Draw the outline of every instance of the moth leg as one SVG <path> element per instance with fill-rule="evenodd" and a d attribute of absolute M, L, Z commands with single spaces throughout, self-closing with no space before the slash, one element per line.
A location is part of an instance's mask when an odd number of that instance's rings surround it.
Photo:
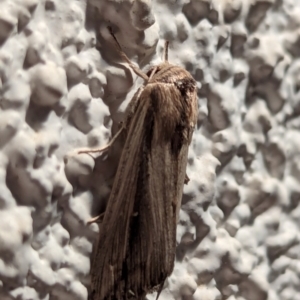
<path fill-rule="evenodd" d="M 111 27 L 109 26 L 108 25 L 108 29 L 114 40 L 117 47 L 117 49 L 123 60 L 128 63 L 131 68 L 134 72 L 134 73 L 142 78 L 147 81 L 149 80 L 148 76 L 144 73 L 137 67 L 134 65 L 123 51 L 118 41 L 113 32 Z"/>
<path fill-rule="evenodd" d="M 87 153 L 85 154 L 93 153 L 97 153 L 107 151 L 112 145 L 116 140 L 121 133 L 124 129 L 123 125 L 119 130 L 107 145 L 103 147 L 94 149 L 82 150 L 78 151 L 78 154 Z"/>
<path fill-rule="evenodd" d="M 187 174 L 185 174 L 185 177 L 184 184 L 187 184 L 190 180 Z"/>
<path fill-rule="evenodd" d="M 93 218 L 88 221 L 87 220 L 87 224 L 91 224 L 95 222 L 98 223 L 102 223 L 105 213 L 103 213 Z"/>
<path fill-rule="evenodd" d="M 132 290 L 128 290 L 128 293 L 134 297 L 136 296 Z"/>

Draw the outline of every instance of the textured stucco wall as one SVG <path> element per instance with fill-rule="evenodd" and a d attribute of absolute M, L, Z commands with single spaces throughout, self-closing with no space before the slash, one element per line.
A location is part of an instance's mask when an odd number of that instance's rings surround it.
<path fill-rule="evenodd" d="M 147 0 L 80 0 L 2 0 L 0 4 L 0 292 L 0 300 L 86 300 L 88 296 L 90 257 L 98 229 L 97 224 L 85 225 L 88 220 L 104 209 L 111 188 L 120 148 L 94 160 L 88 155 L 76 155 L 77 149 L 105 145 L 114 133 L 134 92 L 141 82 L 119 58 L 106 28 L 110 24 L 128 56 L 143 69 L 160 62 L 164 40 L 170 40 L 169 61 L 188 69 L 199 84 L 199 122 L 190 149 L 187 173 L 191 180 L 185 188 L 177 233 L 177 259 L 173 273 L 166 283 L 160 299 L 211 300 L 300 300 L 300 249 L 299 245 L 300 207 L 300 131 L 300 2 L 295 0 Z"/>

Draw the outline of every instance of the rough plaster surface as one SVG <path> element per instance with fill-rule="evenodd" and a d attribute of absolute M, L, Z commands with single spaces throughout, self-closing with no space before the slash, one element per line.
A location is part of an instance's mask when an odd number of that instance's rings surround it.
<path fill-rule="evenodd" d="M 107 156 L 100 156 L 95 160 L 88 155 L 76 155 L 77 149 L 105 145 L 116 131 L 130 98 L 141 82 L 119 58 L 106 28 L 111 25 L 127 55 L 143 69 L 160 62 L 164 40 L 170 40 L 170 61 L 188 69 L 199 84 L 199 123 L 190 148 L 188 167 L 189 184 L 185 187 L 177 234 L 177 258 L 173 274 L 167 281 L 160 299 L 209 300 L 300 300 L 300 238 L 299 234 L 300 216 L 300 131 L 300 3 L 295 0 L 154 0 L 110 0 L 77 1 L 73 0 L 2 0 L 0 4 L 0 294 L 0 300 L 86 300 L 88 296 L 90 259 L 98 228 L 96 224 L 85 225 L 89 219 L 105 209 L 120 151 L 117 147 Z M 154 299 L 155 295 L 149 295 L 147 299 Z"/>

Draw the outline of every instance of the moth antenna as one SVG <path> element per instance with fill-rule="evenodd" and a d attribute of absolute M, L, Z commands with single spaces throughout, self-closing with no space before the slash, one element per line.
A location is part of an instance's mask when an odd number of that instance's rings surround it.
<path fill-rule="evenodd" d="M 107 27 L 110 33 L 114 40 L 118 51 L 124 61 L 127 62 L 136 75 L 140 76 L 142 78 L 147 81 L 149 80 L 148 76 L 144 73 L 138 68 L 133 64 L 127 56 L 122 49 L 120 44 L 119 43 L 110 26 Z"/>
<path fill-rule="evenodd" d="M 164 48 L 164 62 L 168 62 L 168 53 L 169 41 L 165 41 Z"/>

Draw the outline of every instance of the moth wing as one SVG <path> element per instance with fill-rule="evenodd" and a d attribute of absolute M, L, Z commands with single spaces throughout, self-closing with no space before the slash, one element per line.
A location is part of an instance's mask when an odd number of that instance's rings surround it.
<path fill-rule="evenodd" d="M 160 286 L 172 272 L 175 258 L 177 217 L 180 209 L 183 189 L 185 179 L 188 150 L 193 130 L 194 114 L 188 114 L 192 109 L 196 109 L 196 91 L 191 99 L 185 99 L 176 86 L 156 83 L 145 87 L 142 97 L 141 106 L 146 103 L 147 111 L 144 124 L 145 129 L 144 133 L 139 171 L 139 176 L 137 181 L 138 191 L 136 195 L 135 206 L 139 214 L 132 222 L 131 226 L 130 245 L 127 266 L 129 270 L 128 284 L 131 290 L 140 295 Z"/>
<path fill-rule="evenodd" d="M 142 105 L 138 102 L 141 100 L 136 98 L 135 101 L 134 113 L 130 113 L 127 119 L 127 136 L 118 167 L 111 193 L 107 205 L 104 218 L 101 225 L 97 250 L 93 259 L 92 274 L 92 290 L 102 291 L 100 299 L 123 299 L 123 291 L 126 290 L 126 279 L 127 275 L 124 269 L 128 255 L 128 248 L 130 243 L 130 227 L 135 214 L 139 212 L 133 210 L 137 193 L 138 180 L 140 173 L 140 167 L 143 154 L 143 143 L 145 132 L 145 124 L 148 107 L 147 101 L 143 101 Z"/>
<path fill-rule="evenodd" d="M 194 102 L 186 102 L 179 90 L 173 85 L 166 85 L 158 84 L 154 86 L 147 86 L 153 114 L 152 134 L 148 162 L 148 184 L 150 193 L 147 198 L 151 211 L 145 207 L 144 215 L 152 218 L 151 224 L 154 243 L 150 258 L 151 264 L 149 282 L 155 282 L 159 283 L 163 282 L 166 278 L 172 272 L 175 258 L 176 238 L 176 230 L 186 172 L 188 149 L 193 129 L 189 126 L 190 120 L 182 116 L 188 111 L 185 105 L 194 105 Z"/>
<path fill-rule="evenodd" d="M 133 107 L 134 113 L 127 118 L 128 133 L 119 163 L 112 190 L 100 230 L 98 249 L 93 261 L 92 274 L 92 288 L 100 292 L 100 299 L 123 299 L 129 293 L 140 297 L 161 284 L 172 273 L 175 256 L 177 216 L 180 208 L 182 193 L 185 177 L 188 149 L 193 129 L 190 125 L 194 122 L 189 115 L 191 107 L 195 108 L 196 94 L 190 103 L 173 84 L 147 84 L 136 99 Z"/>

